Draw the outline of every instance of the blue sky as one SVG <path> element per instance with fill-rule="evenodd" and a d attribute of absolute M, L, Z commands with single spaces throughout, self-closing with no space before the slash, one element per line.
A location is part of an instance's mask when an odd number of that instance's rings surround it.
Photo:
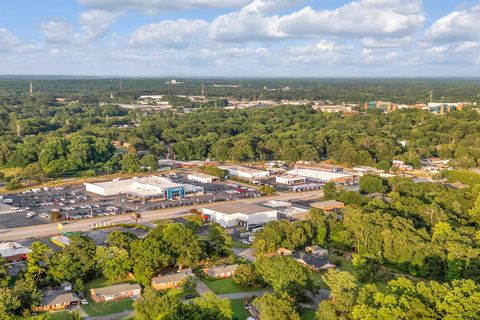
<path fill-rule="evenodd" d="M 478 76 L 480 69 L 480 1 L 429 0 L 175 0 L 18 0 L 2 2 L 0 17 L 0 74 L 120 75 L 125 76 L 313 76 Z"/>

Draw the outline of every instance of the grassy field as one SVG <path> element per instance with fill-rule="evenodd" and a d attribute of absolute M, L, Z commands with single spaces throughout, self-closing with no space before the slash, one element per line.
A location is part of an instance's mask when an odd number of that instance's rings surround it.
<path fill-rule="evenodd" d="M 260 288 L 248 287 L 243 287 L 235 283 L 231 278 L 226 278 L 228 279 L 212 280 L 206 279 L 202 279 L 203 282 L 216 294 L 222 294 L 231 293 L 244 292 L 255 291 L 260 290 Z"/>
<path fill-rule="evenodd" d="M 99 316 L 112 314 L 117 313 L 128 310 L 133 310 L 133 301 L 128 298 L 114 301 L 110 301 L 97 303 L 91 298 L 90 291 L 91 288 L 97 288 L 119 283 L 136 283 L 132 281 L 124 281 L 126 280 L 111 282 L 107 281 L 103 278 L 99 278 L 91 281 L 85 284 L 85 291 L 89 304 L 87 305 L 83 305 L 82 308 L 89 316 Z"/>
<path fill-rule="evenodd" d="M 232 299 L 234 300 L 230 300 L 234 318 L 238 319 L 239 320 L 245 320 L 250 316 L 249 312 L 245 309 L 243 303 L 243 299 Z"/>
<path fill-rule="evenodd" d="M 342 271 L 346 271 L 352 273 L 354 269 L 352 264 L 351 260 L 344 258 L 344 257 L 332 254 L 328 254 L 330 255 L 328 256 L 330 261 L 335 264 L 340 261 L 341 265 L 339 268 Z"/>

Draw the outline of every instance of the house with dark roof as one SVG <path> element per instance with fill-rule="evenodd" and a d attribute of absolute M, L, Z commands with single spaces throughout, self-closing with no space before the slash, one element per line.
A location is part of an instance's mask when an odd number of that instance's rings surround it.
<path fill-rule="evenodd" d="M 174 273 L 157 276 L 152 279 L 152 287 L 156 290 L 161 290 L 180 287 L 183 283 L 188 277 L 195 277 L 191 269 L 187 269 Z"/>
<path fill-rule="evenodd" d="M 294 253 L 293 254 L 293 258 L 298 262 L 305 266 L 314 271 L 328 270 L 329 269 L 337 267 L 329 261 L 328 257 L 324 256 L 319 256 L 307 253 L 303 251 L 298 251 Z"/>
<path fill-rule="evenodd" d="M 36 311 L 54 311 L 63 310 L 73 305 L 78 305 L 80 299 L 76 294 L 71 292 L 67 293 L 63 290 L 49 290 L 44 292 L 43 298 L 41 300 L 40 305 L 33 308 Z"/>
<path fill-rule="evenodd" d="M 90 289 L 91 296 L 94 301 L 98 302 L 116 300 L 126 298 L 133 298 L 140 297 L 141 293 L 141 288 L 139 284 L 131 284 L 125 283 L 123 284 L 119 284 L 106 287 L 98 288 L 94 288 Z"/>

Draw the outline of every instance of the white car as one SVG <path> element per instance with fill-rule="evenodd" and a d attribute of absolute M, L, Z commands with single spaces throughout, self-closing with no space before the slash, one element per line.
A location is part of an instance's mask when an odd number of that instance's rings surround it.
<path fill-rule="evenodd" d="M 87 299 L 81 299 L 80 302 L 82 305 L 88 305 L 89 303 Z"/>

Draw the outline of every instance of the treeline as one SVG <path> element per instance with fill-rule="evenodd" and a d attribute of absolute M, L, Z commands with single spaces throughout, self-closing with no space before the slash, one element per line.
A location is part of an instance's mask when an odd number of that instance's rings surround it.
<path fill-rule="evenodd" d="M 413 110 L 382 114 L 375 110 L 366 114 L 342 117 L 338 114 L 326 114 L 314 111 L 309 106 L 281 106 L 263 109 L 238 110 L 230 111 L 222 109 L 203 109 L 187 114 L 179 114 L 169 111 L 146 116 L 137 110 L 126 112 L 114 106 L 99 107 L 94 105 L 47 106 L 30 101 L 16 106 L 0 106 L 0 167 L 23 167 L 31 163 L 38 163 L 45 173 L 60 173 L 70 171 L 96 170 L 109 172 L 122 169 L 121 154 L 114 159 L 114 150 L 108 145 L 112 140 L 129 144 L 127 150 L 136 156 L 137 151 L 147 151 L 156 157 L 173 156 L 183 160 L 207 159 L 238 161 L 281 160 L 287 161 L 328 159 L 353 166 L 358 165 L 376 166 L 380 169 L 389 169 L 393 159 L 400 159 L 416 168 L 420 167 L 422 158 L 433 156 L 452 160 L 450 165 L 461 168 L 478 167 L 480 160 L 480 114 L 471 110 L 450 113 L 444 116 L 436 116 L 424 111 Z M 128 124 L 127 128 L 120 128 L 119 124 Z M 405 140 L 406 147 L 398 142 Z"/>

